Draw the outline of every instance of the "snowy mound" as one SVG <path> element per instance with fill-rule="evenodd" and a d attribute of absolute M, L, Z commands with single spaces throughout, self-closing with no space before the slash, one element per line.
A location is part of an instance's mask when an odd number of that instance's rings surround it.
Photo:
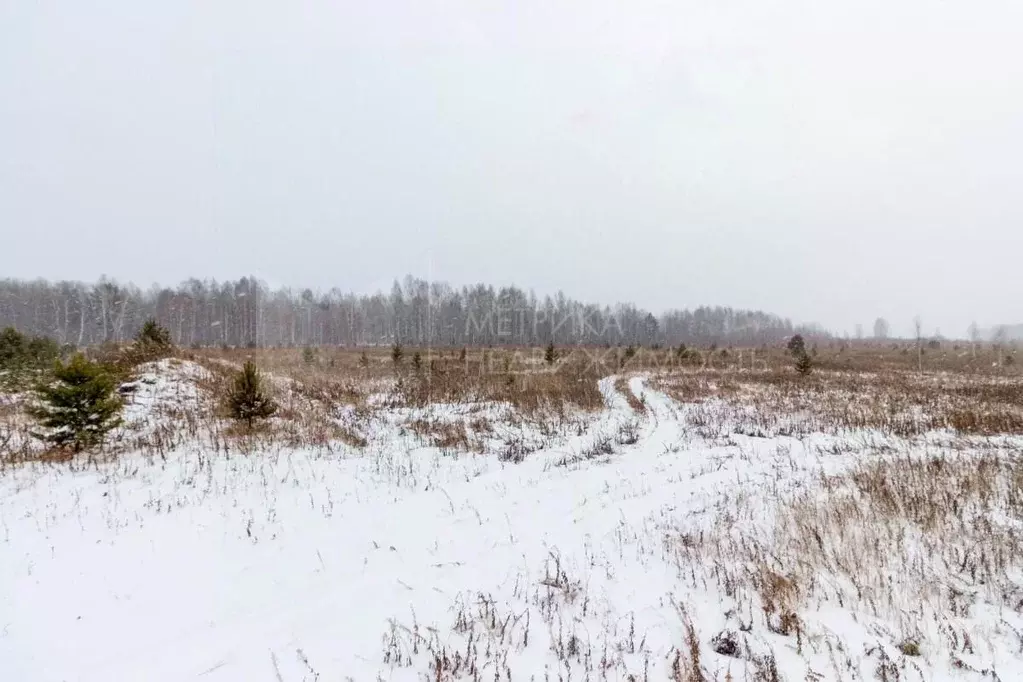
<path fill-rule="evenodd" d="M 135 380 L 121 387 L 122 392 L 126 397 L 126 405 L 123 417 L 126 424 L 137 424 L 149 422 L 171 411 L 193 409 L 201 403 L 203 397 L 197 383 L 209 377 L 209 372 L 200 365 L 195 362 L 173 358 L 168 358 L 142 365 L 137 370 Z"/>

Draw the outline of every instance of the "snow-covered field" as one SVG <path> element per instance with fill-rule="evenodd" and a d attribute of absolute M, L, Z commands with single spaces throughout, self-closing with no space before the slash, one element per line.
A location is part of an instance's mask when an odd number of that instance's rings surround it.
<path fill-rule="evenodd" d="M 1023 680 L 1023 592 L 1019 442 L 1009 438 L 959 439 L 939 433 L 910 441 L 863 433 L 759 437 L 702 433 L 689 418 L 696 406 L 676 402 L 641 376 L 600 381 L 607 406 L 515 464 L 493 454 L 449 453 L 407 433 L 395 411 L 379 408 L 363 448 L 284 448 L 212 454 L 204 442 L 181 442 L 160 456 L 132 454 L 89 466 L 27 464 L 7 468 L 0 478 L 0 681 L 51 681 L 548 680 Z M 936 458 L 984 473 L 967 491 L 960 477 L 920 479 L 920 487 L 958 508 L 922 519 L 894 493 L 884 507 L 871 496 L 889 470 L 912 482 L 916 464 Z M 138 430 L 152 429 L 166 406 L 198 402 L 197 367 L 156 365 L 129 408 L 128 421 Z"/>

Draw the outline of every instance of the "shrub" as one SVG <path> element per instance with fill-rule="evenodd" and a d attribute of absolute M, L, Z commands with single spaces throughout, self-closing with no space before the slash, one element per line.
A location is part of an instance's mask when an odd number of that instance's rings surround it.
<path fill-rule="evenodd" d="M 228 406 L 232 417 L 243 422 L 244 420 L 251 429 L 255 420 L 268 418 L 277 412 L 278 406 L 264 389 L 261 373 L 252 361 L 248 360 L 235 378 L 233 386 L 228 397 Z"/>
<path fill-rule="evenodd" d="M 59 447 L 71 447 L 75 453 L 101 444 L 106 434 L 121 423 L 119 416 L 123 404 L 115 392 L 116 379 L 100 365 L 89 361 L 82 354 L 76 354 L 67 365 L 58 362 L 54 370 L 54 381 L 40 383 L 34 391 L 40 403 L 29 411 L 49 433 L 36 435 Z"/>

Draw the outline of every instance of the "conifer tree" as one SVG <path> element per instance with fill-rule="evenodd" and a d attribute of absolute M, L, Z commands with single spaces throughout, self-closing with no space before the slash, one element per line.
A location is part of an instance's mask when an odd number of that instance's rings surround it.
<path fill-rule="evenodd" d="M 149 318 L 144 323 L 134 339 L 137 344 L 155 349 L 169 349 L 173 345 L 170 332 L 153 318 Z"/>
<path fill-rule="evenodd" d="M 801 354 L 797 355 L 795 362 L 795 370 L 801 375 L 806 376 L 813 372 L 813 362 L 810 356 L 804 351 Z"/>
<path fill-rule="evenodd" d="M 56 341 L 48 337 L 36 336 L 29 340 L 26 347 L 26 359 L 28 364 L 33 367 L 42 368 L 50 366 L 60 356 L 60 348 Z"/>
<path fill-rule="evenodd" d="M 620 361 L 620 365 L 622 368 L 635 356 L 637 351 L 635 345 L 630 344 L 625 348 L 623 357 Z"/>
<path fill-rule="evenodd" d="M 253 361 L 248 360 L 236 377 L 231 391 L 228 398 L 228 407 L 233 418 L 246 422 L 250 429 L 255 420 L 268 418 L 277 412 L 277 405 L 264 388 L 261 374 Z"/>
<path fill-rule="evenodd" d="M 392 347 L 391 355 L 392 359 L 395 365 L 400 365 L 404 356 L 404 350 L 402 346 L 399 342 L 395 342 L 395 343 Z"/>
<path fill-rule="evenodd" d="M 19 365 L 23 360 L 27 352 L 27 341 L 25 337 L 13 327 L 6 327 L 0 334 L 0 370 L 5 369 L 13 368 Z"/>
<path fill-rule="evenodd" d="M 0 370 L 17 370 L 27 368 L 33 368 L 37 369 L 47 367 L 59 356 L 60 350 L 58 344 L 50 338 L 40 336 L 28 337 L 11 326 L 0 332 Z"/>
<path fill-rule="evenodd" d="M 546 348 L 544 357 L 545 361 L 549 366 L 553 366 L 557 359 L 557 352 L 555 346 L 553 342 L 550 342 Z"/>
<path fill-rule="evenodd" d="M 59 447 L 70 447 L 75 453 L 100 445 L 107 433 L 121 423 L 119 414 L 124 404 L 116 393 L 116 381 L 101 365 L 87 360 L 82 354 L 76 354 L 66 365 L 58 362 L 54 370 L 53 380 L 40 383 L 34 390 L 39 403 L 29 411 L 48 432 L 36 435 Z"/>
<path fill-rule="evenodd" d="M 796 334 L 788 341 L 787 348 L 793 357 L 798 359 L 801 356 L 806 355 L 806 350 L 805 341 L 801 334 Z"/>

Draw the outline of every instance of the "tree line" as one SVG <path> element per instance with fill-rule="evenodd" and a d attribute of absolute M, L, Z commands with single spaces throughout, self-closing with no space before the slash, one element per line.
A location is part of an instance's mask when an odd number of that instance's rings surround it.
<path fill-rule="evenodd" d="M 819 327 L 796 328 L 789 319 L 761 311 L 705 306 L 684 310 L 672 310 L 658 316 L 630 304 L 600 305 L 575 300 L 561 293 L 541 298 L 516 286 L 498 287 L 482 284 L 460 288 L 410 277 L 394 282 L 390 292 L 364 295 L 332 290 L 324 292 L 284 287 L 273 288 L 251 276 L 224 282 L 190 279 L 175 288 L 155 286 L 145 290 L 104 277 L 96 283 L 0 280 L 0 328 L 12 327 L 26 334 L 50 337 L 60 343 L 79 346 L 131 340 L 147 319 L 155 319 L 170 332 L 172 343 L 182 346 L 289 346 L 332 345 L 357 346 L 394 344 L 443 346 L 580 344 L 691 345 L 759 345 L 780 342 L 798 331 L 815 338 L 826 335 Z"/>

